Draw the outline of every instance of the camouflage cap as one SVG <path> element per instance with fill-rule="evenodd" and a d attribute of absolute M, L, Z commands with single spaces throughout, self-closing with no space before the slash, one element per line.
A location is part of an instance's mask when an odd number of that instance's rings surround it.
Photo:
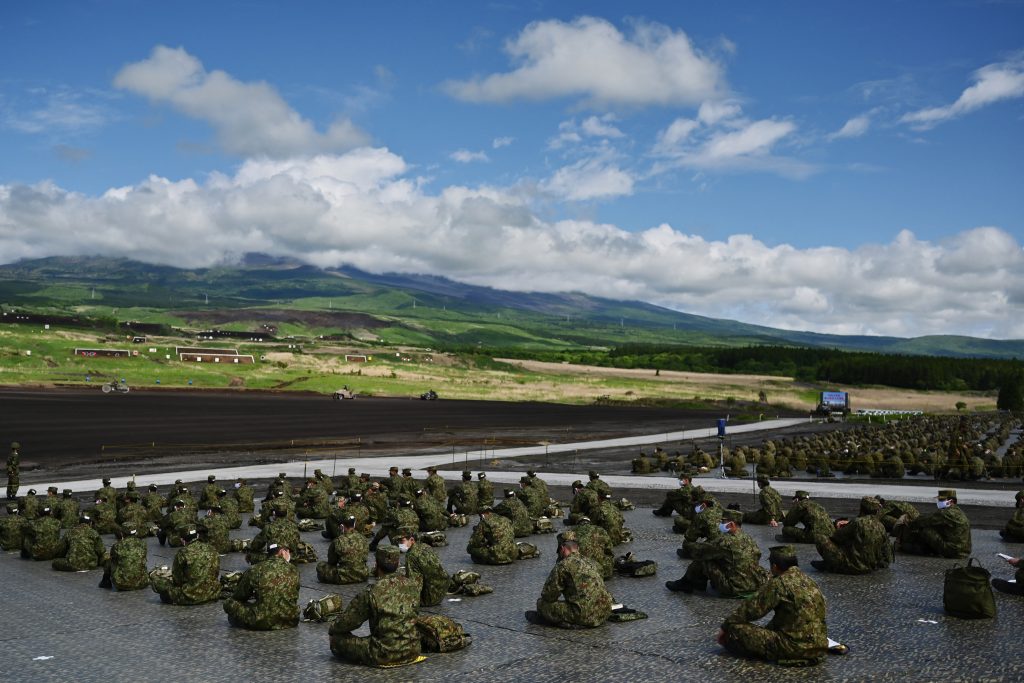
<path fill-rule="evenodd" d="M 465 480 L 471 480 L 472 478 L 472 473 L 469 471 L 463 471 L 461 475 L 462 479 Z"/>
<path fill-rule="evenodd" d="M 341 520 L 341 524 L 346 527 L 350 528 L 354 527 L 357 521 L 354 516 L 349 515 L 342 518 Z"/>
<path fill-rule="evenodd" d="M 530 484 L 531 482 L 530 478 L 528 476 L 523 476 L 519 480 L 521 484 Z M 574 486 L 579 482 L 574 482 Z"/>
<path fill-rule="evenodd" d="M 1017 492 L 1015 496 L 1015 500 L 1019 500 L 1024 499 L 1024 490 L 1021 490 Z"/>
<path fill-rule="evenodd" d="M 410 525 L 402 525 L 397 530 L 400 536 L 404 538 L 412 537 L 414 538 L 418 530 L 417 528 Z"/>
<path fill-rule="evenodd" d="M 347 469 L 349 475 L 353 475 L 356 474 L 356 468 L 354 467 L 349 467 L 348 470 Z"/>
<path fill-rule="evenodd" d="M 943 490 L 939 490 L 936 498 L 940 500 L 951 499 L 957 498 L 957 494 L 956 490 L 950 489 L 945 489 Z"/>
<path fill-rule="evenodd" d="M 317 469 L 314 470 L 314 475 L 321 475 L 323 474 L 322 469 L 317 468 Z"/>
<path fill-rule="evenodd" d="M 566 530 L 561 532 L 557 536 L 557 541 L 559 545 L 567 541 L 578 541 L 577 533 L 573 530 Z"/>
<path fill-rule="evenodd" d="M 62 493 L 63 493 L 63 496 L 68 497 L 69 497 L 74 494 L 72 489 L 64 489 Z"/>
<path fill-rule="evenodd" d="M 27 495 L 31 495 L 33 496 L 37 494 L 36 490 L 33 488 L 32 488 L 27 491 Z"/>
<path fill-rule="evenodd" d="M 598 479 L 600 475 L 599 474 L 596 470 L 591 470 L 588 472 L 588 476 L 591 480 Z"/>
<path fill-rule="evenodd" d="M 724 522 L 733 522 L 738 524 L 742 524 L 743 514 L 740 510 L 726 509 L 722 511 L 721 517 Z"/>
<path fill-rule="evenodd" d="M 156 491 L 158 490 L 158 486 L 155 484 L 150 484 L 147 488 L 151 491 Z"/>
<path fill-rule="evenodd" d="M 10 514 L 17 514 L 19 510 L 17 502 L 8 502 L 6 505 L 7 512 Z"/>
<path fill-rule="evenodd" d="M 412 472 L 411 468 L 403 468 L 402 470 L 402 474 L 404 475 L 411 476 Z"/>
<path fill-rule="evenodd" d="M 432 473 L 436 473 L 437 471 L 437 467 L 432 465 L 425 468 L 425 471 Z"/>
<path fill-rule="evenodd" d="M 770 483 L 769 475 L 765 474 L 758 474 L 756 479 L 757 483 L 762 483 L 766 484 Z"/>
<path fill-rule="evenodd" d="M 389 469 L 389 473 L 398 473 L 399 469 L 397 466 L 390 466 Z"/>
<path fill-rule="evenodd" d="M 278 551 L 289 549 L 286 545 L 275 543 L 271 543 L 266 547 L 266 552 L 268 556 L 272 556 L 277 555 Z"/>
<path fill-rule="evenodd" d="M 390 564 L 397 567 L 400 557 L 400 552 L 396 545 L 380 545 L 375 552 L 375 559 L 378 564 Z"/>
<path fill-rule="evenodd" d="M 529 477 L 536 477 L 536 471 L 531 469 L 532 470 L 527 470 L 526 475 Z"/>
<path fill-rule="evenodd" d="M 881 501 L 877 498 L 873 496 L 866 496 L 861 498 L 860 504 L 861 510 L 873 514 L 881 511 L 882 507 Z"/>
<path fill-rule="evenodd" d="M 504 492 L 504 496 L 507 498 L 512 498 L 516 497 L 516 493 L 515 490 L 511 489 L 506 489 Z"/>
<path fill-rule="evenodd" d="M 572 488 L 582 488 L 583 486 L 581 480 L 576 480 L 572 482 L 571 487 Z"/>
<path fill-rule="evenodd" d="M 49 486 L 47 490 L 48 493 L 54 493 L 54 494 L 58 492 L 58 488 L 55 486 Z"/>
<path fill-rule="evenodd" d="M 12 442 L 10 446 L 12 450 L 19 450 L 21 446 L 19 442 Z"/>
<path fill-rule="evenodd" d="M 795 560 L 797 556 L 795 547 L 792 545 L 782 545 L 769 548 L 769 561 L 775 564 L 777 560 L 786 560 L 790 561 Z"/>
<path fill-rule="evenodd" d="M 480 472 L 477 474 L 477 478 L 480 479 L 485 479 L 486 477 L 486 473 L 484 472 Z"/>
<path fill-rule="evenodd" d="M 802 490 L 797 490 L 794 494 L 794 499 L 806 499 L 810 498 L 810 494 L 806 491 Z"/>
<path fill-rule="evenodd" d="M 493 512 L 493 508 L 489 505 L 484 505 L 479 508 L 479 513 L 482 514 L 489 513 Z"/>
<path fill-rule="evenodd" d="M 207 480 L 209 482 L 213 482 L 216 480 L 216 476 L 212 474 L 210 475 L 208 475 Z"/>
<path fill-rule="evenodd" d="M 102 480 L 103 485 L 105 486 L 110 485 L 111 481 L 112 480 L 108 477 L 104 477 Z"/>

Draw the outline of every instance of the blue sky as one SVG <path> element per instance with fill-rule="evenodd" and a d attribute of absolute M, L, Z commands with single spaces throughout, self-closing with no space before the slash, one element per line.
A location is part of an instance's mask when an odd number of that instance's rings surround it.
<path fill-rule="evenodd" d="M 909 336 L 942 333 L 1024 338 L 1024 195 L 1021 190 L 1024 112 L 1024 3 L 932 2 L 527 3 L 5 2 L 0 12 L 0 262 L 58 254 L 103 253 L 183 266 L 212 265 L 251 250 L 286 255 L 327 267 L 347 263 L 373 271 L 428 272 L 475 284 L 522 290 L 575 290 L 786 328 Z"/>

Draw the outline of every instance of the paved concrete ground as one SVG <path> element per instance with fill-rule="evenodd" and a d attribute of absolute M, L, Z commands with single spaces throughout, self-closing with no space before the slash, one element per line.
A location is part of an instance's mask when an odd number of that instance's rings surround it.
<path fill-rule="evenodd" d="M 673 594 L 664 588 L 663 581 L 680 577 L 686 563 L 674 555 L 680 539 L 670 532 L 671 523 L 642 508 L 625 514 L 637 540 L 620 548 L 660 563 L 657 577 L 638 579 L 614 578 L 608 584 L 616 599 L 651 615 L 646 621 L 607 625 L 590 631 L 564 631 L 527 624 L 522 612 L 531 609 L 554 559 L 555 536 L 534 536 L 544 556 L 505 567 L 475 567 L 464 550 L 472 527 L 449 530 L 450 546 L 438 550 L 448 570 L 476 568 L 495 594 L 446 602 L 434 610 L 457 618 L 475 638 L 472 646 L 461 652 L 432 656 L 421 664 L 392 670 L 360 669 L 333 659 L 328 648 L 326 624 L 304 623 L 294 630 L 263 634 L 231 628 L 219 603 L 196 607 L 163 606 L 153 591 L 115 593 L 97 588 L 100 571 L 67 575 L 9 553 L 0 556 L 0 604 L 7 626 L 0 634 L 4 680 L 41 682 L 147 680 L 190 681 L 288 681 L 355 680 L 378 681 L 692 681 L 855 681 L 1024 681 L 1024 662 L 1020 659 L 1024 598 L 997 594 L 999 617 L 990 621 L 963 621 L 944 616 L 941 607 L 943 572 L 957 561 L 900 556 L 892 569 L 860 578 L 818 573 L 808 563 L 817 557 L 812 546 L 798 546 L 801 563 L 827 597 L 830 635 L 850 645 L 852 653 L 809 669 L 785 669 L 726 656 L 712 640 L 718 624 L 738 603 L 711 596 Z M 993 531 L 974 532 L 974 553 L 997 576 L 1010 577 L 1009 568 L 994 553 L 1024 554 L 1024 545 L 1003 543 Z M 318 585 L 314 565 L 301 565 L 302 603 L 332 590 L 343 594 L 347 603 L 360 587 Z M 150 565 L 171 564 L 173 552 L 149 540 Z M 749 527 L 763 551 L 773 544 L 774 529 Z M 221 558 L 224 571 L 245 568 L 241 554 Z M 327 543 L 312 531 L 302 535 L 325 556 Z M 252 536 L 256 530 L 245 526 L 233 536 Z"/>

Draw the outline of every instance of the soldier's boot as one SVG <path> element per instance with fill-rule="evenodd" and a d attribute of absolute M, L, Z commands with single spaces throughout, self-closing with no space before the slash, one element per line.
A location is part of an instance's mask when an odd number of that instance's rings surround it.
<path fill-rule="evenodd" d="M 694 589 L 692 585 L 683 577 L 679 579 L 665 582 L 665 586 L 670 590 L 676 592 L 683 592 L 688 594 L 692 594 Z"/>
<path fill-rule="evenodd" d="M 1017 583 L 1012 583 L 1003 579 L 997 578 L 992 580 L 992 587 L 1001 592 L 1018 595 L 1024 595 L 1024 586 L 1022 586 Z"/>
<path fill-rule="evenodd" d="M 167 537 L 165 533 L 161 530 L 156 534 L 160 546 L 165 546 L 166 541 Z"/>
<path fill-rule="evenodd" d="M 823 572 L 827 571 L 827 566 L 825 560 L 812 560 L 810 563 L 812 567 L 818 570 Z"/>

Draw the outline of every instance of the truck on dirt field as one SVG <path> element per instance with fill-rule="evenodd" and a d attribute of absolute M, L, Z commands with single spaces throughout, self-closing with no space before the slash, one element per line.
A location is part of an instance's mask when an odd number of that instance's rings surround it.
<path fill-rule="evenodd" d="M 353 391 L 345 384 L 341 389 L 336 390 L 332 395 L 332 399 L 337 400 L 344 400 L 355 399 L 355 395 Z"/>
<path fill-rule="evenodd" d="M 848 392 L 822 391 L 819 395 L 819 401 L 815 409 L 816 414 L 824 417 L 843 416 L 849 415 L 851 411 L 850 404 L 850 396 Z"/>

